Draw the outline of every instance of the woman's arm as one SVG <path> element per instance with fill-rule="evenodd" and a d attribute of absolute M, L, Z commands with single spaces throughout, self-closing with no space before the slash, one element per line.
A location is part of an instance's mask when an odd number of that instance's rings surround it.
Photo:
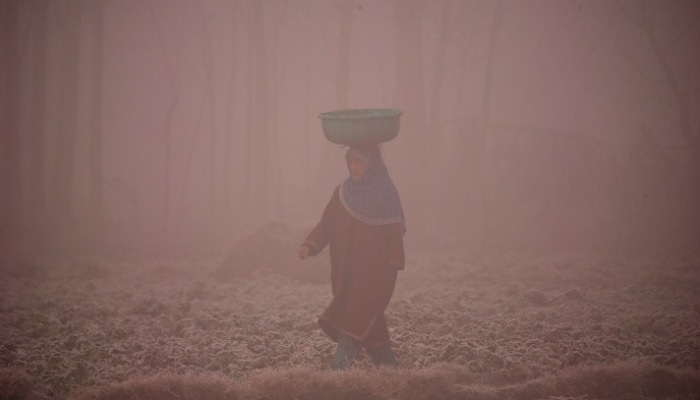
<path fill-rule="evenodd" d="M 405 257 L 403 241 L 403 237 L 405 231 L 401 223 L 395 223 L 387 225 L 387 229 L 388 261 L 389 265 L 397 269 L 404 269 L 405 263 Z"/>
<path fill-rule="evenodd" d="M 334 210 L 335 201 L 338 194 L 338 188 L 336 188 L 331 199 L 326 206 L 319 222 L 306 238 L 300 247 L 297 253 L 300 259 L 304 259 L 308 256 L 314 256 L 320 253 L 328 244 L 330 240 L 332 221 Z"/>

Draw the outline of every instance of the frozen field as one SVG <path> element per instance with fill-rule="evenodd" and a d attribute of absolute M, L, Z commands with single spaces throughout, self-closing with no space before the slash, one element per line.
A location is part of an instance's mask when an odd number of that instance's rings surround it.
<path fill-rule="evenodd" d="M 244 268 L 222 264 L 225 254 L 178 259 L 73 259 L 53 256 L 3 264 L 0 297 L 0 399 L 123 398 L 247 399 L 318 398 L 389 399 L 393 398 L 556 399 L 628 399 L 651 398 L 697 399 L 700 394 L 700 261 L 692 258 L 565 257 L 534 259 L 503 258 L 475 259 L 454 254 L 410 253 L 406 270 L 402 272 L 387 316 L 402 368 L 398 370 L 376 370 L 364 357 L 354 370 L 338 374 L 327 370 L 335 345 L 317 329 L 316 317 L 329 302 L 330 288 L 319 264 L 301 264 L 290 260 L 288 265 Z"/>

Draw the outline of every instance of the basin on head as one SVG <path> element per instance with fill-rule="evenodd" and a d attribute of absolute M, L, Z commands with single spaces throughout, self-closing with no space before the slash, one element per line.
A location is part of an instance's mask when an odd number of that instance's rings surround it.
<path fill-rule="evenodd" d="M 319 117 L 321 120 L 323 132 L 326 138 L 333 143 L 348 145 L 370 145 L 390 141 L 397 136 L 400 125 L 399 121 L 402 111 L 394 109 L 368 108 L 370 109 L 345 109 L 321 113 Z"/>

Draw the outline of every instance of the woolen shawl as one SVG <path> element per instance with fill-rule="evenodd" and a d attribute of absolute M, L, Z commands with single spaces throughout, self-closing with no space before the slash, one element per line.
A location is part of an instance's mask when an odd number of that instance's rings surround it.
<path fill-rule="evenodd" d="M 365 174 L 357 181 L 353 181 L 351 177 L 346 178 L 340 186 L 340 201 L 349 214 L 363 223 L 374 225 L 382 225 L 400 222 L 405 230 L 405 219 L 399 194 L 390 176 L 377 148 L 371 149 L 352 147 L 348 150 L 346 157 L 352 154 L 359 156 L 367 166 Z"/>

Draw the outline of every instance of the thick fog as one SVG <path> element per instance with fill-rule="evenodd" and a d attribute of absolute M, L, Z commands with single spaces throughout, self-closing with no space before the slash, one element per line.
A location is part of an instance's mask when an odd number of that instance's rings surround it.
<path fill-rule="evenodd" d="M 408 248 L 455 249 L 474 252 L 647 251 L 697 251 L 700 166 L 700 3 L 694 1 L 568 1 L 368 0 L 220 1 L 216 0 L 22 1 L 2 0 L 0 25 L 2 93 L 0 152 L 0 227 L 3 250 L 45 249 L 169 251 L 228 244 L 237 236 L 270 222 L 305 226 L 318 220 L 335 187 L 347 176 L 343 148 L 324 139 L 318 114 L 336 109 L 381 107 L 403 110 L 398 138 L 382 145 L 384 158 L 405 206 Z"/>

